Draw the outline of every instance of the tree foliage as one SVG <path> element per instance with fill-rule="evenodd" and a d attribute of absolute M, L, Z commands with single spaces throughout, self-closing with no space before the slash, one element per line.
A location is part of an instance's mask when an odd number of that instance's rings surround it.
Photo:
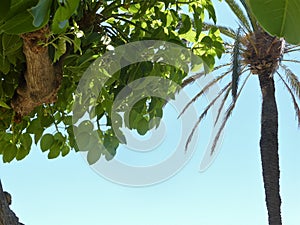
<path fill-rule="evenodd" d="M 193 1 L 189 0 L 167 0 L 163 1 L 151 0 L 147 1 L 139 0 L 117 0 L 111 1 L 91 0 L 7 0 L 0 2 L 0 144 L 4 162 L 9 162 L 15 159 L 21 160 L 28 155 L 33 144 L 40 143 L 41 150 L 47 153 L 49 159 L 67 155 L 71 149 L 79 150 L 75 140 L 73 130 L 77 128 L 72 124 L 72 111 L 75 90 L 84 71 L 90 66 L 93 61 L 115 47 L 131 42 L 143 40 L 161 40 L 175 43 L 191 49 L 212 69 L 215 56 L 220 57 L 223 51 L 222 41 L 219 36 L 218 29 L 213 28 L 207 33 L 202 33 L 202 26 L 206 13 L 215 22 L 216 18 L 213 6 L 210 0 Z M 97 121 L 105 121 L 104 127 L 98 126 L 96 130 L 102 142 L 108 151 L 97 153 L 96 159 L 103 155 L 109 160 L 113 157 L 120 142 L 111 126 L 111 108 L 117 94 L 129 83 L 142 77 L 153 75 L 170 79 L 180 85 L 186 74 L 182 69 L 150 62 L 142 62 L 128 66 L 115 74 L 108 80 L 99 97 L 95 109 Z M 137 103 L 130 112 L 128 128 L 137 130 L 142 135 L 152 128 L 149 124 L 152 118 L 162 117 L 165 100 L 153 97 L 146 97 Z M 79 124 L 81 130 L 88 129 L 91 125 L 86 121 Z M 87 138 L 87 144 L 93 142 Z"/>

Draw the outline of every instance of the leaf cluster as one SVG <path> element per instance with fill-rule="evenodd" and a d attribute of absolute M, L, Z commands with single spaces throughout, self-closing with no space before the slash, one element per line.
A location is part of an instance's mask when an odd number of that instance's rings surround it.
<path fill-rule="evenodd" d="M 43 152 L 48 151 L 48 158 L 54 158 L 67 155 L 71 149 L 79 150 L 82 146 L 78 146 L 74 136 L 74 131 L 80 127 L 86 146 L 96 146 L 95 142 L 105 147 L 101 149 L 93 148 L 88 154 L 89 163 L 95 163 L 103 154 L 108 161 L 113 157 L 119 144 L 126 143 L 119 128 L 123 125 L 119 120 L 112 120 L 112 106 L 118 93 L 129 83 L 142 77 L 153 76 L 169 79 L 180 85 L 187 74 L 181 69 L 153 62 L 142 62 L 127 66 L 110 77 L 101 91 L 101 94 L 77 111 L 83 113 L 92 105 L 97 126 L 92 126 L 86 121 L 76 125 L 72 123 L 72 110 L 75 90 L 82 75 L 95 59 L 99 58 L 106 52 L 126 43 L 143 40 L 161 40 L 175 43 L 184 47 L 192 49 L 195 54 L 203 58 L 209 68 L 213 67 L 215 55 L 220 57 L 224 50 L 218 29 L 213 29 L 208 33 L 202 33 L 203 23 L 206 13 L 215 23 L 216 17 L 211 0 L 167 0 L 163 1 L 153 0 L 146 1 L 142 0 L 38 0 L 8 0 L 0 2 L 0 144 L 4 162 L 9 162 L 15 159 L 20 160 L 29 154 L 32 144 L 40 142 L 40 147 Z M 38 30 L 47 25 L 51 29 L 47 43 L 40 42 L 39 44 L 49 48 L 49 53 L 54 66 L 63 58 L 63 76 L 61 86 L 55 103 L 38 106 L 27 116 L 19 119 L 10 106 L 11 101 L 18 86 L 25 82 L 24 78 L 27 62 L 22 50 L 23 46 L 22 34 Z M 129 119 L 125 122 L 125 126 L 135 130 L 142 135 L 152 128 L 158 126 L 163 113 L 164 100 L 156 97 L 145 96 L 125 114 Z M 174 95 L 177 89 L 170 86 L 169 95 Z M 112 129 L 112 124 L 116 124 L 117 129 Z M 195 67 L 200 62 L 194 62 Z"/>

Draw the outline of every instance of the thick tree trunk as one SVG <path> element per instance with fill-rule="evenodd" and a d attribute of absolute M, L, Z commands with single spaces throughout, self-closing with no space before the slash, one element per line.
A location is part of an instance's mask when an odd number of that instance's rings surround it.
<path fill-rule="evenodd" d="M 9 206 L 11 202 L 11 197 L 8 193 L 3 191 L 1 183 L 1 179 L 0 182 L 0 225 L 25 225 L 21 223 L 20 224 L 18 218 L 12 210 L 10 210 Z"/>
<path fill-rule="evenodd" d="M 42 43 L 47 43 L 49 34 L 50 32 L 47 26 L 39 30 L 31 33 L 24 34 L 21 36 L 23 40 L 23 51 L 26 57 L 26 64 L 27 68 L 24 76 L 24 80 L 19 86 L 16 91 L 15 95 L 11 103 L 13 110 L 18 113 L 21 117 L 27 115 L 36 107 L 45 103 L 53 103 L 56 99 L 58 90 L 60 86 L 60 81 L 62 76 L 62 72 L 61 65 L 54 66 L 49 58 L 48 47 L 41 44 Z"/>
<path fill-rule="evenodd" d="M 282 225 L 281 214 L 281 209 L 280 186 L 279 182 L 280 176 L 279 164 L 278 145 L 278 113 L 276 101 L 275 96 L 275 89 L 273 77 L 268 74 L 259 74 L 259 80 L 262 93 L 263 102 L 262 103 L 261 126 L 261 136 L 260 145 L 263 177 L 265 192 L 267 209 L 268 211 L 269 225 Z"/>

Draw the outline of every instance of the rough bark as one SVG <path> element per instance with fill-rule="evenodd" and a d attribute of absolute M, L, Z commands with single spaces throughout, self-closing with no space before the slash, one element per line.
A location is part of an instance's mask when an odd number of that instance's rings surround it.
<path fill-rule="evenodd" d="M 265 192 L 266 202 L 268 213 L 269 225 L 282 225 L 281 212 L 280 183 L 279 185 L 280 173 L 279 165 L 278 144 L 278 113 L 276 101 L 275 96 L 275 89 L 273 77 L 268 74 L 262 74 L 258 76 L 260 84 L 262 95 L 263 100 L 262 104 L 261 125 L 261 134 L 260 145 L 263 177 Z"/>
<path fill-rule="evenodd" d="M 11 203 L 11 197 L 8 193 L 3 191 L 1 181 L 0 179 L 0 225 L 25 225 L 21 223 L 20 223 L 18 218 L 15 214 L 9 207 L 9 206 Z"/>
<path fill-rule="evenodd" d="M 47 43 L 48 39 L 49 29 L 46 25 L 46 27 L 34 32 L 21 35 L 23 42 L 23 51 L 26 57 L 26 64 L 27 68 L 25 73 L 23 82 L 20 83 L 12 100 L 11 105 L 14 111 L 22 117 L 29 114 L 34 108 L 45 103 L 53 103 L 56 99 L 58 90 L 60 86 L 60 82 L 62 75 L 62 70 L 60 65 L 53 65 L 51 61 L 49 56 L 48 47 L 40 44 L 43 43 Z"/>

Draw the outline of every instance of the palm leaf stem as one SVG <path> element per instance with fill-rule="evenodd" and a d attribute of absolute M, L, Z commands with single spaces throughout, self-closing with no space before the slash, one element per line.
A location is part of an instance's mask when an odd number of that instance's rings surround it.
<path fill-rule="evenodd" d="M 231 86 L 231 82 L 229 82 L 219 93 L 206 107 L 198 118 L 198 119 L 195 124 L 188 138 L 186 143 L 185 150 L 187 151 L 189 145 L 193 137 L 195 132 L 202 120 L 206 115 L 207 113 L 214 104 L 222 95 L 226 90 L 230 92 Z"/>
<path fill-rule="evenodd" d="M 299 106 L 297 102 L 296 98 L 292 90 L 284 79 L 281 75 L 281 74 L 276 71 L 278 75 L 284 84 L 292 98 L 293 103 L 297 119 L 298 119 L 298 125 L 300 128 L 300 111 Z"/>
<path fill-rule="evenodd" d="M 193 103 L 207 91 L 208 91 L 208 89 L 219 81 L 221 80 L 232 71 L 230 70 L 226 72 L 214 79 L 210 82 L 203 88 L 201 90 L 198 94 L 191 99 L 181 112 L 178 117 L 178 118 L 189 108 L 192 103 Z"/>
<path fill-rule="evenodd" d="M 251 76 L 251 73 L 249 73 L 249 74 L 245 79 L 237 95 L 237 96 L 236 100 L 232 102 L 232 103 L 227 110 L 225 117 L 216 135 L 215 136 L 211 150 L 211 155 L 213 154 L 217 145 L 217 144 L 222 132 L 224 129 L 232 112 L 235 107 L 237 100 L 241 93 L 250 76 Z"/>

